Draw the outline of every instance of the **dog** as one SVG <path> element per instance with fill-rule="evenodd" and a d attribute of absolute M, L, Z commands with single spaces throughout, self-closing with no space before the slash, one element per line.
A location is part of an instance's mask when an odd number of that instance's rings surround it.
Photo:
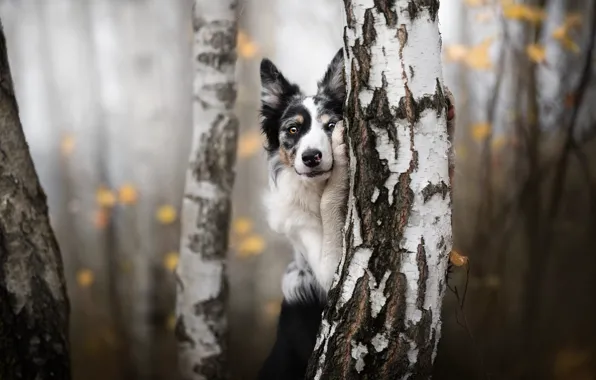
<path fill-rule="evenodd" d="M 347 206 L 348 184 L 348 159 L 346 145 L 344 141 L 343 110 L 346 93 L 344 74 L 343 48 L 333 58 L 317 87 L 317 93 L 311 96 L 303 94 L 298 86 L 289 82 L 270 60 L 263 58 L 260 68 L 262 89 L 261 96 L 261 127 L 266 139 L 269 169 L 269 191 L 264 197 L 269 226 L 275 231 L 287 237 L 294 248 L 294 259 L 288 266 L 282 280 L 283 300 L 278 324 L 277 339 L 259 374 L 259 380 L 286 379 L 303 379 L 308 361 L 313 349 L 328 291 L 331 285 L 341 255 L 342 243 L 342 232 Z"/>
<path fill-rule="evenodd" d="M 261 86 L 261 128 L 266 137 L 266 149 L 268 153 L 269 179 L 269 190 L 264 199 L 267 212 L 268 223 L 272 229 L 288 238 L 294 250 L 294 256 L 282 278 L 282 292 L 284 297 L 279 318 L 276 341 L 258 376 L 259 380 L 288 380 L 304 378 L 309 358 L 314 348 L 323 310 L 342 252 L 342 230 L 346 217 L 349 180 L 347 147 L 344 140 L 343 110 L 346 94 L 343 48 L 333 58 L 321 80 L 317 83 L 317 94 L 310 96 L 304 95 L 298 86 L 288 81 L 270 60 L 263 59 L 260 66 Z M 448 119 L 455 120 L 451 101 L 448 111 Z M 448 101 L 453 99 L 448 91 Z"/>

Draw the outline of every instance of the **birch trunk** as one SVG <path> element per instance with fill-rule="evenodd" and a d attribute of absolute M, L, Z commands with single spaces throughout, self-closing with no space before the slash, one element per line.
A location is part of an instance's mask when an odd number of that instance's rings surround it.
<path fill-rule="evenodd" d="M 307 374 L 307 379 L 430 379 L 440 333 L 441 305 L 445 287 L 445 275 L 452 243 L 451 214 L 450 145 L 446 120 L 446 100 L 442 87 L 441 46 L 437 16 L 439 5 L 437 0 L 358 1 L 344 0 L 347 19 L 345 33 L 346 75 L 347 93 L 345 119 L 347 123 L 350 152 L 350 190 L 344 240 L 344 252 L 329 299 Z"/>
<path fill-rule="evenodd" d="M 69 307 L 60 252 L 50 224 L 45 194 L 39 182 L 27 145 L 19 117 L 6 50 L 6 42 L 0 21 L 0 378 L 4 380 L 17 379 L 70 379 L 70 368 L 68 330 Z"/>
<path fill-rule="evenodd" d="M 227 318 L 225 314 L 227 287 L 225 257 L 227 252 L 229 227 L 238 123 L 233 111 L 236 95 L 235 73 L 237 21 L 237 0 L 195 0 L 193 13 L 195 78 L 193 106 L 194 120 L 194 132 L 182 211 L 182 231 L 180 257 L 178 271 L 176 336 L 179 343 L 180 369 L 184 379 L 205 379 L 214 380 L 228 378 L 226 363 Z"/>

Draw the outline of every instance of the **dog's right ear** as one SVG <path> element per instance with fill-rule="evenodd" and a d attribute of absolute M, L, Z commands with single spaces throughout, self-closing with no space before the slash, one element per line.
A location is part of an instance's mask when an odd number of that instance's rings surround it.
<path fill-rule="evenodd" d="M 260 68 L 261 86 L 261 104 L 262 130 L 267 138 L 267 149 L 270 151 L 276 150 L 279 146 L 279 123 L 283 113 L 288 104 L 294 96 L 301 92 L 298 86 L 290 83 L 270 60 L 265 58 L 261 62 Z"/>

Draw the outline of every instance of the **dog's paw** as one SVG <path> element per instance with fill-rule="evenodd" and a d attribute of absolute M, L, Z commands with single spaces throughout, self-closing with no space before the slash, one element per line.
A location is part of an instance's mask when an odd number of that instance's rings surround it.
<path fill-rule="evenodd" d="M 450 123 L 451 122 L 455 119 L 455 100 L 453 95 L 449 88 L 445 85 L 444 86 L 444 93 L 446 97 L 447 101 L 447 119 Z"/>
<path fill-rule="evenodd" d="M 342 120 L 336 124 L 332 134 L 332 144 L 334 163 L 340 166 L 346 166 L 348 163 L 347 148 L 347 144 L 345 143 L 344 136 L 345 128 Z"/>

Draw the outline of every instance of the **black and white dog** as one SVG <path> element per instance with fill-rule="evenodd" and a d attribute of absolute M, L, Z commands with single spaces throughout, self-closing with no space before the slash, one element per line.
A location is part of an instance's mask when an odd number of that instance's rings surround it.
<path fill-rule="evenodd" d="M 343 108 L 346 95 L 343 49 L 339 49 L 318 86 L 316 95 L 310 96 L 303 94 L 298 86 L 289 82 L 271 61 L 264 59 L 261 63 L 260 72 L 262 85 L 261 102 L 261 120 L 262 132 L 266 135 L 270 178 L 270 189 L 265 198 L 270 228 L 288 238 L 294 248 L 294 259 L 288 266 L 282 280 L 283 301 L 278 326 L 276 341 L 259 374 L 258 380 L 284 380 L 303 379 L 309 358 L 314 347 L 326 298 L 342 253 L 342 230 L 345 220 L 348 189 L 348 164 L 347 147 L 344 141 Z M 454 124 L 454 111 L 451 93 L 446 88 L 450 105 L 448 113 L 449 126 Z"/>
<path fill-rule="evenodd" d="M 331 285 L 341 254 L 341 243 L 348 189 L 348 161 L 342 121 L 345 91 L 343 50 L 339 50 L 333 59 L 318 86 L 317 95 L 311 96 L 304 95 L 298 86 L 291 83 L 284 77 L 272 62 L 266 59 L 262 61 L 260 71 L 262 85 L 261 104 L 262 129 L 267 141 L 266 148 L 269 154 L 270 190 L 265 198 L 269 225 L 273 230 L 286 236 L 294 247 L 294 259 L 289 265 L 282 281 L 283 301 L 280 315 L 276 342 L 259 375 L 259 379 L 303 379 L 307 363 L 314 347 L 327 292 Z"/>

